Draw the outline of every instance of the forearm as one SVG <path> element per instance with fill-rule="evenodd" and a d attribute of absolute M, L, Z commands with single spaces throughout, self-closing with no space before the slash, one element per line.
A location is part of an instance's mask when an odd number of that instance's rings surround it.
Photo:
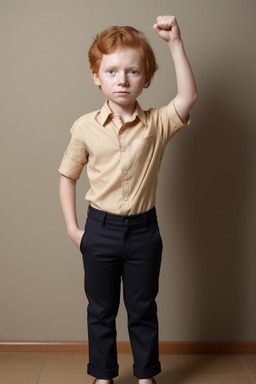
<path fill-rule="evenodd" d="M 182 42 L 180 31 L 176 18 L 173 16 L 158 16 L 157 22 L 154 26 L 155 30 L 162 39 L 166 41 L 170 49 L 173 59 L 177 81 L 177 94 L 174 100 L 174 104 L 177 112 L 184 122 L 187 118 L 190 110 L 197 98 L 197 90 L 193 73 Z"/>
<path fill-rule="evenodd" d="M 168 43 L 172 56 L 174 64 L 176 76 L 177 84 L 177 94 L 174 101 L 175 107 L 180 116 L 182 120 L 185 120 L 190 110 L 195 102 L 197 98 L 197 89 L 193 73 L 188 59 L 186 54 L 182 40 L 180 40 L 173 43 Z"/>
<path fill-rule="evenodd" d="M 79 229 L 77 221 L 76 208 L 76 180 L 73 180 L 61 175 L 60 179 L 59 190 L 60 200 L 63 213 L 67 229 L 68 235 L 72 238 L 74 233 L 78 231 Z"/>

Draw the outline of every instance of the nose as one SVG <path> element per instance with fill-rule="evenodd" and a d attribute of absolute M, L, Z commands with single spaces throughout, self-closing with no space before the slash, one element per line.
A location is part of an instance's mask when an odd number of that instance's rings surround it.
<path fill-rule="evenodd" d="M 125 73 L 120 73 L 118 79 L 118 85 L 122 86 L 126 86 L 128 85 L 128 81 Z"/>

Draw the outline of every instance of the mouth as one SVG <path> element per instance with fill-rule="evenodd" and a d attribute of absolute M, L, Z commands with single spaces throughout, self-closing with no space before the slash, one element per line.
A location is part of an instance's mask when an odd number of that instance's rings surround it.
<path fill-rule="evenodd" d="M 120 95 L 127 95 L 130 93 L 126 91 L 118 91 L 116 92 L 115 93 L 115 94 Z"/>

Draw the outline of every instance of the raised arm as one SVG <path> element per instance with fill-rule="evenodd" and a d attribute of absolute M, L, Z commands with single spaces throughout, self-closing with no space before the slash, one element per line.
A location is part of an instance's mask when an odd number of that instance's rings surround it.
<path fill-rule="evenodd" d="M 158 35 L 164 40 L 166 41 L 170 49 L 173 59 L 176 74 L 177 86 L 177 94 L 174 100 L 175 108 L 182 121 L 185 122 L 191 109 L 197 98 L 197 89 L 193 73 L 188 59 L 186 55 L 181 37 L 180 30 L 176 18 L 173 16 L 157 16 L 157 23 L 153 27 Z"/>
<path fill-rule="evenodd" d="M 67 229 L 69 236 L 78 248 L 79 248 L 82 236 L 84 231 L 80 230 L 78 226 L 77 220 L 76 209 L 76 181 L 61 175 L 60 179 L 59 190 L 60 199 L 61 205 L 65 220 Z"/>

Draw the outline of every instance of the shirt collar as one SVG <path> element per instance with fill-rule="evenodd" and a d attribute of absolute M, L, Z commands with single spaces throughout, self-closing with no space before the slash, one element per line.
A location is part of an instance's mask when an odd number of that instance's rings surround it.
<path fill-rule="evenodd" d="M 111 109 L 110 109 L 107 100 L 101 109 L 98 116 L 98 121 L 103 125 L 104 125 L 109 117 L 110 115 L 111 117 L 112 113 Z M 137 116 L 145 126 L 146 124 L 146 118 L 145 113 L 136 100 L 136 103 L 135 110 L 130 120 L 128 121 L 132 121 L 135 120 Z"/>

